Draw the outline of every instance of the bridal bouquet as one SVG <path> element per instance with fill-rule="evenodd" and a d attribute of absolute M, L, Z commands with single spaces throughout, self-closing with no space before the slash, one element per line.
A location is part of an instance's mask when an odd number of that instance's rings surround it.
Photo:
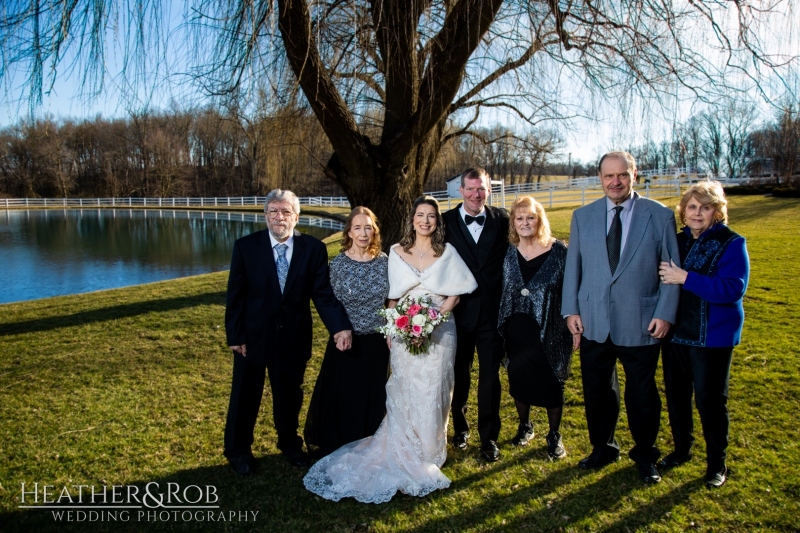
<path fill-rule="evenodd" d="M 408 296 L 401 298 L 396 307 L 379 311 L 380 315 L 387 318 L 387 324 L 376 329 L 387 338 L 391 336 L 402 340 L 411 354 L 419 355 L 427 352 L 431 334 L 436 326 L 445 321 L 450 313 L 441 313 L 432 306 L 430 299 L 426 296 Z"/>

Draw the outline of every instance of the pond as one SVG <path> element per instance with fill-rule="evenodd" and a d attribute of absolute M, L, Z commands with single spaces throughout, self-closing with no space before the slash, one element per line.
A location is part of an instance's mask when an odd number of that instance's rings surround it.
<path fill-rule="evenodd" d="M 262 214 L 172 210 L 110 209 L 66 210 L 0 210 L 0 303 L 5 303 L 128 286 L 229 269 L 233 242 L 238 238 L 266 227 Z M 298 229 L 321 239 L 342 229 L 342 222 L 323 218 L 301 216 Z"/>

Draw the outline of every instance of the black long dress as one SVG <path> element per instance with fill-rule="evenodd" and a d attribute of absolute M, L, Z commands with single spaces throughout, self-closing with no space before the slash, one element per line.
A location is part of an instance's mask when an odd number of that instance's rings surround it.
<path fill-rule="evenodd" d="M 354 327 L 352 347 L 343 353 L 337 349 L 331 336 L 311 398 L 303 435 L 308 449 L 313 458 L 322 458 L 345 444 L 374 434 L 385 415 L 386 392 L 385 387 L 388 376 L 389 350 L 383 336 L 374 330 L 385 322 L 376 312 L 381 309 L 388 295 L 388 258 L 384 253 L 369 262 L 354 261 L 342 253 L 333 259 L 330 266 L 331 282 L 335 295 L 343 304 Z"/>
<path fill-rule="evenodd" d="M 564 318 L 559 316 L 563 268 L 566 249 L 558 240 L 549 251 L 528 261 L 514 247 L 513 254 L 510 248 L 504 267 L 504 291 L 501 303 L 500 327 L 504 338 L 508 365 L 509 392 L 514 399 L 528 405 L 550 408 L 562 407 L 564 403 L 564 385 L 569 369 L 569 362 L 572 350 L 571 339 Z M 539 321 L 545 324 L 544 335 Z"/>

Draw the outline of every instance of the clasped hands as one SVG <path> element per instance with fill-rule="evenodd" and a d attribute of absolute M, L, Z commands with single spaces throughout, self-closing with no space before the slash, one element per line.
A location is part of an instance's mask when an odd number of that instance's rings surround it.
<path fill-rule="evenodd" d="M 349 350 L 352 346 L 352 330 L 342 330 L 333 335 L 333 339 L 338 350 L 343 351 Z"/>

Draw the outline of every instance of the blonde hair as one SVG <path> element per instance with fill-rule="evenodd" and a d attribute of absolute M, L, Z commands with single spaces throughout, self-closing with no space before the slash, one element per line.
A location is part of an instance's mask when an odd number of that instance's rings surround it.
<path fill-rule="evenodd" d="M 353 245 L 353 239 L 348 235 L 352 227 L 354 218 L 359 215 L 365 215 L 371 220 L 374 233 L 366 251 L 374 258 L 378 256 L 381 252 L 381 238 L 376 216 L 369 208 L 362 206 L 357 206 L 352 210 L 347 219 L 343 230 L 343 235 L 341 247 L 341 252 L 347 252 Z"/>
<path fill-rule="evenodd" d="M 539 244 L 545 247 L 549 245 L 552 239 L 551 229 L 543 206 L 531 196 L 522 196 L 513 203 L 510 210 L 510 219 L 508 239 L 512 244 L 516 245 L 520 243 L 520 238 L 516 230 L 514 222 L 516 216 L 518 212 L 526 209 L 533 213 L 538 220 L 538 225 L 535 237 Z"/>
<path fill-rule="evenodd" d="M 728 220 L 727 207 L 728 202 L 720 182 L 712 180 L 704 180 L 690 186 L 683 194 L 679 204 L 676 209 L 679 220 L 685 224 L 685 211 L 690 199 L 695 198 L 703 205 L 712 205 L 715 210 L 715 215 L 714 219 L 715 223 L 721 222 L 727 224 Z"/>

